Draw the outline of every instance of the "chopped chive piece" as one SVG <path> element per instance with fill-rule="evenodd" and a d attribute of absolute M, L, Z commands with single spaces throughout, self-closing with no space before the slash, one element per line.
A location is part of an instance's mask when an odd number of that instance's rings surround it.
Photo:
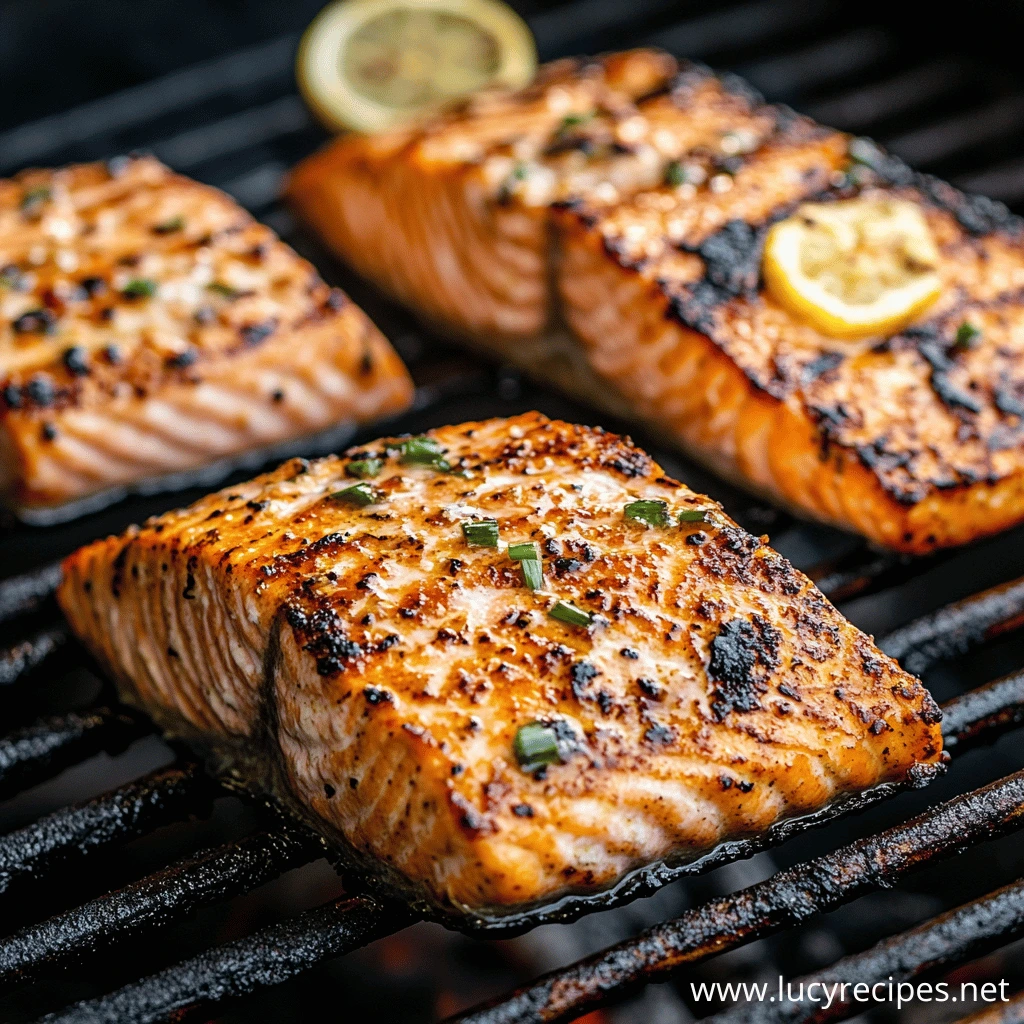
<path fill-rule="evenodd" d="M 443 472 L 450 470 L 451 466 L 438 442 L 428 437 L 418 437 L 409 439 L 396 446 L 400 456 L 400 461 L 404 464 L 413 464 L 429 466 Z"/>
<path fill-rule="evenodd" d="M 624 514 L 628 518 L 643 522 L 653 527 L 663 527 L 668 525 L 669 519 L 666 502 L 656 499 L 632 501 L 624 506 Z"/>
<path fill-rule="evenodd" d="M 381 495 L 368 483 L 358 483 L 349 487 L 333 493 L 330 497 L 359 506 L 367 506 L 379 502 Z"/>
<path fill-rule="evenodd" d="M 499 534 L 498 523 L 493 518 L 462 522 L 462 528 L 465 540 L 472 546 L 497 547 Z"/>
<path fill-rule="evenodd" d="M 550 608 L 548 613 L 550 617 L 571 625 L 585 627 L 590 625 L 593 617 L 588 613 L 567 602 L 559 600 Z"/>
<path fill-rule="evenodd" d="M 525 586 L 531 590 L 538 590 L 542 588 L 544 580 L 543 574 L 542 563 L 538 560 L 528 558 L 520 561 Z"/>
<path fill-rule="evenodd" d="M 673 160 L 668 163 L 665 169 L 664 180 L 666 185 L 673 187 L 677 187 L 687 183 L 687 173 L 685 168 L 681 161 Z"/>
<path fill-rule="evenodd" d="M 547 766 L 561 761 L 556 733 L 551 727 L 539 722 L 532 722 L 519 727 L 513 742 L 513 751 L 519 765 L 525 772 L 534 772 Z"/>
<path fill-rule="evenodd" d="M 580 126 L 591 120 L 596 114 L 592 111 L 587 112 L 577 112 L 566 115 L 561 122 L 558 131 L 561 133 Z"/>
<path fill-rule="evenodd" d="M 519 561 L 528 560 L 540 561 L 541 556 L 538 544 L 535 542 L 528 542 L 524 543 L 508 545 L 508 554 L 511 559 Z"/>
<path fill-rule="evenodd" d="M 368 459 L 354 460 L 349 462 L 345 469 L 348 475 L 364 479 L 370 479 L 375 477 L 380 473 L 383 466 L 382 460 L 374 458 L 366 458 Z"/>
<path fill-rule="evenodd" d="M 170 234 L 182 230 L 185 225 L 184 217 L 178 215 L 155 225 L 153 230 L 158 234 Z"/>
<path fill-rule="evenodd" d="M 158 287 L 156 281 L 148 278 L 136 278 L 127 282 L 122 291 L 123 295 L 130 298 L 146 298 L 155 296 Z"/>
<path fill-rule="evenodd" d="M 240 296 L 239 290 L 229 285 L 222 282 L 215 281 L 207 284 L 207 290 L 215 293 L 229 299 L 234 299 Z"/>
<path fill-rule="evenodd" d="M 523 161 L 516 161 L 513 166 L 511 173 L 511 177 L 518 181 L 524 180 L 528 175 L 529 169 L 527 164 Z"/>
<path fill-rule="evenodd" d="M 710 521 L 711 510 L 706 508 L 691 508 L 680 511 L 677 516 L 677 520 L 681 523 L 706 523 Z"/>
<path fill-rule="evenodd" d="M 24 195 L 20 204 L 20 208 L 22 212 L 31 212 L 44 202 L 50 200 L 52 195 L 51 190 L 47 187 L 41 186 L 28 190 Z"/>
<path fill-rule="evenodd" d="M 964 321 L 959 326 L 956 332 L 954 346 L 958 350 L 965 350 L 973 348 L 980 337 L 982 333 L 981 329 L 968 321 Z"/>

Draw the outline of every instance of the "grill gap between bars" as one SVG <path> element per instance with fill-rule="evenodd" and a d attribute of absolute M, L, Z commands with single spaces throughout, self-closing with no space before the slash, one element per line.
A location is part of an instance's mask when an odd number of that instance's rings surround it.
<path fill-rule="evenodd" d="M 790 0 L 772 4 L 759 0 L 681 19 L 665 0 L 640 0 L 624 24 L 622 6 L 604 0 L 578 0 L 533 17 L 542 55 L 569 50 L 583 37 L 590 46 L 659 43 L 714 62 L 716 54 L 760 48 L 768 54 L 754 70 L 767 88 L 782 81 L 810 113 L 829 112 L 860 132 L 917 113 L 915 120 L 899 128 L 898 142 L 937 162 L 963 152 L 962 134 L 953 130 L 967 118 L 977 138 L 998 139 L 1020 119 L 1020 93 L 979 98 L 969 113 L 935 119 L 925 107 L 977 75 L 972 62 L 954 55 L 922 60 L 898 74 L 884 61 L 891 41 L 869 20 L 837 28 L 838 4 Z M 261 216 L 288 223 L 271 199 L 281 171 L 312 138 L 309 120 L 293 94 L 260 91 L 285 83 L 296 37 L 284 37 L 2 135 L 3 161 L 57 160 L 68 144 L 78 153 L 114 134 L 134 140 L 157 116 L 176 126 L 145 143 L 205 177 L 231 162 L 229 179 L 259 198 Z M 214 1001 L 283 980 L 325 957 L 339 954 L 409 922 L 406 910 L 367 896 L 342 899 L 202 955 L 93 1003 L 53 1016 L 52 1020 L 154 1020 L 203 998 Z M 69 936 L 61 955 L 90 950 L 103 914 L 132 906 L 133 914 L 121 920 L 121 938 L 143 925 L 175 920 L 203 902 L 246 890 L 286 865 L 316 856 L 319 849 L 311 838 L 274 830 L 195 855 L 124 888 L 22 932 L 21 961 L 11 953 L 13 938 L 0 942 L 0 972 L 31 971 Z M 193 766 L 177 766 L 50 816 L 0 839 L 0 896 L 19 883 L 198 811 L 217 791 Z M 0 798 L 30 786 L 101 749 L 116 751 L 150 727 L 119 708 L 99 708 L 38 722 L 0 740 Z M 1024 612 L 1024 579 L 971 596 L 891 632 L 880 644 L 918 673 L 1019 626 Z M 16 683 L 82 654 L 59 624 L 35 621 L 49 612 L 57 568 L 51 565 L 0 584 L 0 625 L 22 616 L 33 619 L 32 630 L 0 653 L 0 683 Z M 946 747 L 955 755 L 1020 723 L 1024 714 L 1024 673 L 1014 673 L 945 703 Z M 883 592 L 907 582 L 947 556 L 913 562 L 862 548 L 810 571 L 825 593 L 836 602 Z M 469 374 L 454 389 L 435 371 L 441 385 L 419 388 L 419 411 L 434 409 L 455 393 L 496 400 L 489 379 L 471 364 Z M 253 92 L 246 107 L 224 111 L 197 130 L 188 110 L 232 90 Z M 1004 153 L 997 164 L 971 169 L 969 176 L 1019 197 L 1020 186 L 1009 172 L 1022 158 Z M 1017 775 L 983 790 L 1003 800 L 1023 784 Z M 458 1020 L 564 1019 L 497 1015 L 507 1006 L 483 1016 L 464 1015 Z M 414 372 L 430 375 L 430 361 L 412 357 Z M 984 831 L 984 817 L 965 822 L 965 828 Z M 736 909 L 743 892 L 718 902 Z M 993 803 L 982 801 L 977 813 L 994 814 Z M 205 871 L 206 888 L 188 886 Z M 238 168 L 251 151 L 258 165 Z M 809 871 L 821 858 L 794 869 Z M 848 74 L 850 85 L 833 85 Z"/>

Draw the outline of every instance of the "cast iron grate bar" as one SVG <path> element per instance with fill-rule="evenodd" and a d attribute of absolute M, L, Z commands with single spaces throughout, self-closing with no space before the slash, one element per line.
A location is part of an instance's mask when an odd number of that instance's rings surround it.
<path fill-rule="evenodd" d="M 884 940 L 861 954 L 845 957 L 819 973 L 795 980 L 790 984 L 793 990 L 817 983 L 832 989 L 838 984 L 871 984 L 883 979 L 897 984 L 939 967 L 949 967 L 978 957 L 1018 936 L 1024 929 L 1024 880 L 1001 889 L 949 911 L 899 935 Z M 706 1024 L 803 1024 L 821 1020 L 821 1007 L 810 1000 L 796 1002 L 787 1000 L 752 1002 L 707 1019 Z M 852 1000 L 834 1002 L 827 1012 L 828 1021 L 844 1020 L 865 1010 L 864 1004 Z"/>
<path fill-rule="evenodd" d="M 43 966 L 104 949 L 148 929 L 166 927 L 206 905 L 246 893 L 286 871 L 312 861 L 323 854 L 322 840 L 306 830 L 290 827 L 267 831 L 200 853 L 120 889 L 101 896 L 70 911 L 28 927 L 0 941 L 0 985 L 23 980 Z"/>
<path fill-rule="evenodd" d="M 99 752 L 120 753 L 134 740 L 153 730 L 148 721 L 124 708 L 99 707 L 85 712 L 73 712 L 57 717 L 47 718 L 0 738 L 0 799 L 4 798 L 54 776 L 66 768 Z"/>
<path fill-rule="evenodd" d="M 24 639 L 0 651 L 0 687 L 7 686 L 17 683 L 54 656 L 68 643 L 70 636 L 66 627 L 62 624 L 36 630 Z"/>
<path fill-rule="evenodd" d="M 31 572 L 0 580 L 0 623 L 31 613 L 47 603 L 55 591 L 61 576 L 60 562 L 54 562 L 43 566 Z"/>
<path fill-rule="evenodd" d="M 5 896 L 20 885 L 43 879 L 56 868 L 97 853 L 168 823 L 201 813 L 216 787 L 198 765 L 191 765 L 161 769 L 116 790 L 76 805 L 59 810 L 0 838 L 0 896 Z"/>

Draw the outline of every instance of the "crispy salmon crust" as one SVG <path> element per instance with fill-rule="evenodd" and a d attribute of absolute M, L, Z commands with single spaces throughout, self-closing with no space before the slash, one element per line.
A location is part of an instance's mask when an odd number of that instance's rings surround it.
<path fill-rule="evenodd" d="M 415 131 L 383 140 L 342 139 L 298 168 L 290 189 L 296 206 L 356 268 L 430 318 L 534 372 L 618 413 L 654 424 L 717 471 L 810 517 L 853 530 L 886 547 L 917 554 L 964 543 L 1019 523 L 1024 517 L 1024 377 L 1020 376 L 1024 275 L 1021 222 L 1000 205 L 915 173 L 864 140 L 854 140 L 763 101 L 739 82 L 644 50 L 597 59 L 552 64 L 529 91 L 483 99 Z M 761 285 L 760 264 L 766 231 L 805 201 L 826 202 L 861 195 L 891 195 L 920 205 L 940 247 L 941 300 L 901 333 L 852 344 L 833 339 L 775 303 Z M 965 320 L 981 329 L 971 348 L 955 341 Z"/>
<path fill-rule="evenodd" d="M 0 184 L 0 487 L 21 508 L 35 511 L 82 501 L 96 494 L 202 468 L 252 450 L 266 448 L 341 424 L 367 420 L 404 408 L 411 399 L 411 382 L 397 355 L 364 314 L 339 291 L 328 288 L 309 265 L 223 193 L 176 175 L 152 158 L 139 158 L 24 173 Z"/>
<path fill-rule="evenodd" d="M 884 783 L 924 782 L 942 762 L 939 712 L 926 690 L 840 615 L 801 573 L 707 500 L 670 478 L 627 439 L 529 414 L 432 430 L 451 471 L 411 462 L 397 438 L 312 463 L 302 460 L 82 549 L 66 560 L 59 599 L 75 631 L 117 680 L 125 699 L 148 710 L 165 728 L 213 748 L 221 764 L 302 816 L 359 863 L 442 908 L 496 915 L 565 895 L 594 892 L 661 858 L 692 860 L 726 838 L 760 834 L 784 818 L 815 811 L 839 797 Z M 518 729 L 539 722 L 556 735 L 560 761 L 535 774 L 520 767 L 514 749 Z M 544 585 L 532 592 L 506 545 L 534 541 L 540 546 Z M 364 507 L 339 494 L 357 481 L 348 467 L 370 458 L 382 463 Z M 643 499 L 664 502 L 674 518 L 660 527 L 626 517 L 625 505 Z M 468 544 L 461 524 L 485 518 L 498 522 L 499 547 Z M 549 613 L 560 600 L 590 616 L 589 625 L 562 621 Z M 676 514 L 706 508 L 706 522 L 676 522 Z"/>

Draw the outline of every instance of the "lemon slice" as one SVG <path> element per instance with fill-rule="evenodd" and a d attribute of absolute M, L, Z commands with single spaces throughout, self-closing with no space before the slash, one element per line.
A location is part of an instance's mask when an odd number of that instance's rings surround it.
<path fill-rule="evenodd" d="M 332 130 L 351 128 L 369 133 L 393 127 L 486 86 L 498 84 L 517 89 L 529 83 L 537 68 L 536 50 L 530 30 L 514 11 L 497 0 L 340 0 L 321 11 L 305 33 L 299 48 L 296 72 L 301 92 L 316 115 Z"/>
<path fill-rule="evenodd" d="M 821 332 L 842 339 L 857 339 L 896 331 L 907 324 L 937 299 L 942 285 L 937 270 L 939 253 L 926 220 L 919 207 L 912 202 L 888 198 L 863 197 L 823 204 L 805 203 L 792 216 L 772 227 L 765 242 L 763 274 L 770 293 L 783 305 L 813 323 Z"/>

